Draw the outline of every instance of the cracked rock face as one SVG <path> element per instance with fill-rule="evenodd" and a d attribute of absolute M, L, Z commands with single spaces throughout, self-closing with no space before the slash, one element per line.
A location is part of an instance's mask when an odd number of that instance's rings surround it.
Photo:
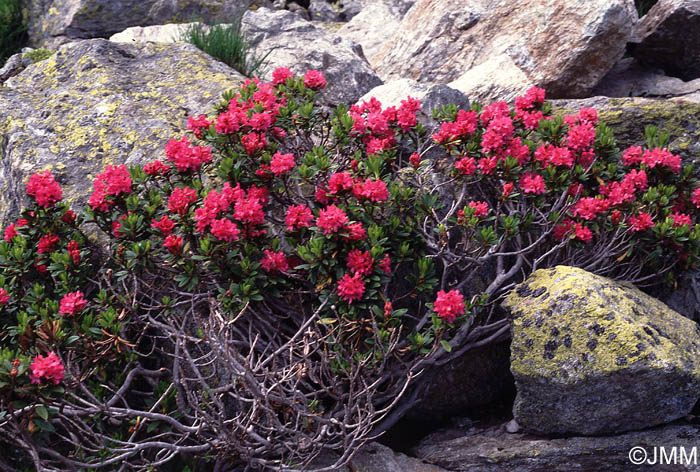
<path fill-rule="evenodd" d="M 585 96 L 622 55 L 637 18 L 632 0 L 579 0 L 563 2 L 532 0 L 513 2 L 509 0 L 464 0 L 457 2 L 449 0 L 419 0 L 405 15 L 395 35 L 383 44 L 379 52 L 373 57 L 372 64 L 384 81 L 401 77 L 430 82 L 450 82 L 490 59 L 505 54 L 531 83 L 546 89 L 550 98 Z"/>
<path fill-rule="evenodd" d="M 54 0 L 27 0 L 26 5 L 29 20 L 28 31 L 31 43 L 36 46 L 42 46 L 53 48 L 70 40 L 96 38 L 106 38 L 131 26 L 141 26 L 188 21 L 224 22 L 242 14 L 251 3 L 247 0 Z"/>
<path fill-rule="evenodd" d="M 662 68 L 666 74 L 687 81 L 700 78 L 700 2 L 693 0 L 660 0 L 643 18 L 638 24 L 636 33 L 639 43 L 633 46 L 632 53 L 635 57 L 647 64 Z"/>
<path fill-rule="evenodd" d="M 29 65 L 24 71 L 6 81 L 0 89 L 0 180 L 3 186 L 0 201 L 0 218 L 4 224 L 26 202 L 24 180 L 38 170 L 51 169 L 64 189 L 64 198 L 77 204 L 86 202 L 91 192 L 93 178 L 108 164 L 141 164 L 164 157 L 162 148 L 170 138 L 177 138 L 184 133 L 189 115 L 208 113 L 219 100 L 223 91 L 240 85 L 245 77 L 188 44 L 117 44 L 100 38 L 66 44 L 46 60 Z"/>
<path fill-rule="evenodd" d="M 577 434 L 590 435 L 616 433 L 649 427 L 673 421 L 689 413 L 700 395 L 700 327 L 657 300 L 636 289 L 573 267 L 558 266 L 552 269 L 540 269 L 510 293 L 503 304 L 512 314 L 511 370 L 516 380 L 517 395 L 513 410 L 515 420 L 527 431 L 543 434 Z"/>

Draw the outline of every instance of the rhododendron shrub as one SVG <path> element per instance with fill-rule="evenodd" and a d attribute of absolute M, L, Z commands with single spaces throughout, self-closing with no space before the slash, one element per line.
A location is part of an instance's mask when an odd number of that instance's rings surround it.
<path fill-rule="evenodd" d="M 26 451 L 36 467 L 96 468 L 120 462 L 141 471 L 194 452 L 222 468 L 242 463 L 259 468 L 313 470 L 312 460 L 325 448 L 340 452 L 335 466 L 343 465 L 368 438 L 387 429 L 405 413 L 433 369 L 477 346 L 506 337 L 508 325 L 497 307 L 502 295 L 536 269 L 564 263 L 644 285 L 658 284 L 698 262 L 700 189 L 695 171 L 665 149 L 666 138 L 649 129 L 647 146 L 618 150 L 608 128 L 598 122 L 595 110 L 584 109 L 574 116 L 552 117 L 543 90 L 533 88 L 511 108 L 503 102 L 461 111 L 450 105 L 434 113 L 439 127 L 429 131 L 416 119 L 421 103 L 409 97 L 396 107 L 384 107 L 375 99 L 329 111 L 314 105 L 315 93 L 327 84 L 319 70 L 295 78 L 288 69 L 278 69 L 271 84 L 248 80 L 240 90 L 228 92 L 212 114 L 190 118 L 187 135 L 170 140 L 159 158 L 141 167 L 109 166 L 96 179 L 84 214 L 77 216 L 61 201 L 61 192 L 50 172 L 38 174 L 27 183 L 32 206 L 6 228 L 0 251 L 0 305 L 4 345 L 0 355 L 0 439 Z M 27 444 L 26 433 L 40 433 L 35 446 Z"/>

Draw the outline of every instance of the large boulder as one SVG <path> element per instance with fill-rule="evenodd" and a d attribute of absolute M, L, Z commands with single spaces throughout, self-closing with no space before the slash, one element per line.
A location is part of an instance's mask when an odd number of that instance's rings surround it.
<path fill-rule="evenodd" d="M 451 82 L 472 68 L 505 53 L 532 83 L 546 89 L 552 97 L 584 97 L 623 54 L 637 16 L 632 0 L 580 0 L 561 2 L 534 0 L 513 1 L 507 0 L 468 0 L 457 2 L 449 0 L 418 0 L 403 19 L 396 33 L 373 58 L 372 64 L 384 80 L 405 77 L 431 82 Z"/>
<path fill-rule="evenodd" d="M 209 112 L 220 99 L 221 91 L 239 86 L 244 79 L 240 74 L 188 44 L 119 44 L 100 39 L 75 42 L 65 45 L 48 59 L 28 66 L 22 73 L 9 79 L 0 90 L 0 180 L 3 186 L 0 201 L 0 223 L 5 223 L 10 215 L 18 211 L 24 202 L 24 180 L 36 170 L 51 169 L 64 189 L 64 198 L 79 204 L 89 197 L 93 177 L 107 164 L 139 164 L 163 157 L 163 147 L 168 139 L 182 135 L 189 115 Z"/>
<path fill-rule="evenodd" d="M 700 428 L 694 424 L 667 425 L 648 430 L 611 436 L 589 437 L 542 438 L 523 433 L 509 434 L 503 424 L 472 427 L 467 430 L 441 430 L 428 436 L 412 449 L 411 453 L 422 460 L 455 472 L 552 472 L 633 471 L 644 470 L 664 472 L 698 471 L 695 448 L 700 438 Z M 665 447 L 665 453 L 669 458 L 675 448 L 675 459 L 661 464 L 661 447 Z"/>
<path fill-rule="evenodd" d="M 209 23 L 224 22 L 242 14 L 250 4 L 250 0 L 54 0 L 27 0 L 25 4 L 30 41 L 32 45 L 54 47 L 70 40 L 93 38 L 106 38 L 131 26 L 141 26 L 188 21 L 203 21 Z"/>
<path fill-rule="evenodd" d="M 355 103 L 363 94 L 383 83 L 364 58 L 361 47 L 355 43 L 328 32 L 323 28 L 300 18 L 291 12 L 282 10 L 276 11 L 264 8 L 248 12 L 243 16 L 242 29 L 252 47 L 257 48 L 258 55 L 267 55 L 264 78 L 271 81 L 273 69 L 282 66 L 287 67 L 297 74 L 303 75 L 307 70 L 313 69 L 322 71 L 329 83 L 320 96 L 323 101 L 330 104 Z"/>
<path fill-rule="evenodd" d="M 534 85 L 530 78 L 519 68 L 508 54 L 504 53 L 490 58 L 477 66 L 470 69 L 448 85 L 461 92 L 472 100 L 485 105 L 495 101 L 504 101 L 513 103 L 517 97 L 521 96 Z"/>
<path fill-rule="evenodd" d="M 692 95 L 700 92 L 700 79 L 685 82 L 679 78 L 666 75 L 663 70 L 646 67 L 633 57 L 626 57 L 617 63 L 612 69 L 591 92 L 593 96 L 620 97 L 678 97 Z"/>
<path fill-rule="evenodd" d="M 545 434 L 577 434 L 590 435 L 616 433 L 649 427 L 673 421 L 689 413 L 700 396 L 700 326 L 673 311 L 659 301 L 634 288 L 572 267 L 559 266 L 552 269 L 540 269 L 508 295 L 503 305 L 512 313 L 511 370 L 515 378 L 517 395 L 513 410 L 514 418 L 525 430 Z"/>
<path fill-rule="evenodd" d="M 174 24 L 156 25 L 143 27 L 139 26 L 133 26 L 111 36 L 108 40 L 123 43 L 146 42 L 171 43 L 179 41 L 187 29 L 198 23 L 172 23 Z"/>
<path fill-rule="evenodd" d="M 598 109 L 600 121 L 612 128 L 619 148 L 623 149 L 632 145 L 643 145 L 646 141 L 644 134 L 645 126 L 654 125 L 661 131 L 671 136 L 668 147 L 672 152 L 680 155 L 685 163 L 694 163 L 700 166 L 700 93 L 696 93 L 693 101 L 693 94 L 676 99 L 618 98 L 596 97 L 578 100 L 552 100 L 556 116 L 577 113 L 583 107 L 592 107 Z"/>
<path fill-rule="evenodd" d="M 365 57 L 371 62 L 383 44 L 393 36 L 398 28 L 403 17 L 414 2 L 403 0 L 381 0 L 370 3 L 338 31 L 339 36 L 355 41 L 362 46 Z"/>
<path fill-rule="evenodd" d="M 696 0 L 659 0 L 643 18 L 637 26 L 637 43 L 631 47 L 632 54 L 641 61 L 661 68 L 669 75 L 677 77 L 687 81 L 700 77 L 700 3 Z"/>

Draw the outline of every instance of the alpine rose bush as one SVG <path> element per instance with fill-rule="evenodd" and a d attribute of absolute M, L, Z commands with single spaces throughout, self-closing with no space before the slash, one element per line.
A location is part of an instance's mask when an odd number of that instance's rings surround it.
<path fill-rule="evenodd" d="M 327 84 L 322 72 L 312 71 L 299 78 L 283 67 L 274 72 L 272 84 L 250 79 L 239 90 L 227 92 L 213 112 L 188 119 L 188 135 L 170 139 L 161 157 L 141 167 L 109 166 L 95 178 L 87 207 L 80 215 L 70 210 L 52 173 L 35 173 L 26 185 L 33 204 L 6 228 L 0 248 L 0 438 L 26 456 L 8 459 L 15 468 L 96 469 L 120 462 L 131 470 L 148 470 L 174 460 L 219 470 L 242 464 L 270 470 L 313 470 L 312 461 L 324 448 L 338 451 L 338 468 L 369 438 L 386 430 L 405 413 L 407 393 L 420 385 L 425 368 L 445 364 L 475 345 L 506 338 L 509 325 L 498 307 L 502 296 L 536 269 L 563 263 L 646 286 L 661 285 L 698 262 L 700 189 L 697 172 L 664 148 L 668 138 L 649 128 L 645 145 L 619 150 L 610 131 L 590 108 L 567 117 L 553 117 L 543 89 L 532 88 L 511 107 L 502 102 L 460 110 L 450 105 L 435 111 L 438 129 L 428 130 L 415 118 L 421 103 L 408 96 L 398 107 L 384 107 L 375 99 L 329 111 L 315 104 L 316 92 Z"/>

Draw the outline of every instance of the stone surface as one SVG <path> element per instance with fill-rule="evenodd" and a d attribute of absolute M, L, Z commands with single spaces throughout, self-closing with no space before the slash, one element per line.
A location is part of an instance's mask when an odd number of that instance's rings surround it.
<path fill-rule="evenodd" d="M 645 67 L 633 58 L 629 57 L 621 60 L 615 66 L 590 93 L 595 96 L 620 97 L 675 97 L 689 95 L 700 91 L 700 78 L 686 82 L 676 77 L 670 77 L 664 74 L 663 70 Z"/>
<path fill-rule="evenodd" d="M 455 104 L 460 108 L 468 109 L 470 105 L 468 99 L 460 92 L 444 84 L 423 84 L 411 79 L 399 79 L 373 88 L 357 101 L 358 103 L 374 97 L 379 100 L 384 108 L 392 106 L 398 107 L 408 96 L 421 100 L 421 111 L 418 115 L 419 121 L 428 127 L 436 124 L 432 117 L 432 111 L 443 105 Z"/>
<path fill-rule="evenodd" d="M 395 0 L 379 0 L 371 2 L 338 31 L 338 35 L 356 42 L 361 45 L 365 56 L 371 62 L 383 44 L 393 36 L 398 28 L 403 17 L 414 2 Z"/>
<path fill-rule="evenodd" d="M 412 449 L 411 454 L 425 461 L 455 472 L 584 472 L 607 471 L 623 472 L 636 471 L 673 472 L 698 471 L 700 467 L 693 462 L 689 465 L 680 460 L 681 446 L 689 457 L 700 440 L 700 426 L 693 424 L 674 424 L 642 431 L 612 436 L 593 437 L 544 438 L 522 433 L 507 433 L 505 424 L 484 426 L 479 426 L 463 431 L 445 430 L 432 434 L 421 441 L 418 446 Z M 656 446 L 656 465 L 635 466 L 630 461 L 630 450 L 636 447 L 643 447 L 649 461 L 653 460 Z M 670 455 L 672 447 L 676 447 L 676 463 L 659 465 L 660 447 L 665 447 Z M 644 455 L 634 455 L 640 461 Z"/>
<path fill-rule="evenodd" d="M 522 95 L 535 84 L 527 76 L 513 61 L 506 53 L 492 58 L 469 70 L 458 78 L 447 85 L 458 90 L 467 96 L 471 100 L 486 104 L 498 101 L 514 102 L 517 97 Z"/>
<path fill-rule="evenodd" d="M 661 68 L 669 75 L 677 77 L 687 81 L 700 77 L 700 3 L 696 0 L 659 0 L 643 18 L 637 26 L 636 34 L 638 43 L 631 48 L 631 53 L 641 61 Z"/>
<path fill-rule="evenodd" d="M 433 369 L 428 374 L 430 379 L 419 403 L 408 412 L 407 418 L 417 420 L 441 421 L 469 410 L 491 404 L 507 395 L 511 395 L 514 390 L 514 381 L 509 369 L 509 343 L 501 343 L 471 350 L 447 364 Z"/>
<path fill-rule="evenodd" d="M 328 32 L 323 28 L 301 19 L 289 11 L 274 11 L 263 7 L 255 11 L 249 11 L 244 15 L 242 30 L 260 55 L 268 54 L 263 79 L 271 81 L 273 69 L 283 66 L 290 68 L 294 73 L 303 75 L 309 69 L 321 70 L 327 79 L 328 85 L 321 93 L 321 100 L 330 104 L 344 103 L 349 104 L 355 103 L 363 94 L 383 83 L 362 56 L 361 48 L 355 43 Z"/>
<path fill-rule="evenodd" d="M 551 97 L 584 97 L 623 54 L 637 16 L 632 0 L 579 0 L 563 2 L 532 0 L 513 2 L 509 0 L 419 0 L 404 17 L 396 34 L 384 44 L 371 63 L 384 80 L 405 77 L 431 82 L 451 82 L 472 68 L 505 53 L 531 82 L 546 89 Z"/>
<path fill-rule="evenodd" d="M 143 27 L 139 26 L 130 27 L 121 32 L 112 35 L 109 39 L 111 41 L 124 43 L 141 42 L 147 42 L 168 43 L 177 42 L 185 31 L 195 23 L 184 23 L 178 24 L 155 25 Z"/>
<path fill-rule="evenodd" d="M 101 37 L 106 38 L 131 26 L 143 26 L 188 21 L 203 21 L 209 23 L 223 22 L 242 14 L 250 4 L 250 0 L 54 0 L 28 0 L 25 6 L 29 20 L 28 28 L 31 44 L 38 46 L 54 47 L 69 40 Z"/>
<path fill-rule="evenodd" d="M 185 132 L 188 115 L 208 113 L 219 100 L 223 90 L 240 86 L 244 77 L 188 44 L 120 44 L 100 39 L 75 42 L 63 46 L 47 60 L 30 65 L 23 72 L 7 81 L 0 91 L 0 181 L 3 187 L 0 202 L 0 223 L 4 224 L 9 216 L 18 210 L 24 200 L 24 180 L 36 170 L 51 169 L 64 189 L 64 196 L 69 202 L 82 203 L 89 197 L 93 178 L 107 164 L 139 164 L 163 157 L 163 147 L 168 139 L 181 136 Z"/>
<path fill-rule="evenodd" d="M 393 451 L 389 448 L 376 442 L 373 442 L 363 447 L 352 459 L 349 465 L 339 469 L 335 469 L 334 472 L 447 472 L 443 468 L 423 462 L 417 459 Z M 326 462 L 329 458 L 324 458 L 318 463 Z"/>
<path fill-rule="evenodd" d="M 342 20 L 340 8 L 335 7 L 325 0 L 311 0 L 308 10 L 310 17 L 312 21 L 331 22 L 336 22 Z"/>
<path fill-rule="evenodd" d="M 644 428 L 673 421 L 689 413 L 700 396 L 700 327 L 653 298 L 638 290 L 572 267 L 558 266 L 553 269 L 539 269 L 509 294 L 503 304 L 511 313 L 511 370 L 515 378 L 517 395 L 513 409 L 514 418 L 525 430 L 545 434 L 608 434 Z"/>
<path fill-rule="evenodd" d="M 17 75 L 23 71 L 26 67 L 35 62 L 32 58 L 30 53 L 35 50 L 31 48 L 23 48 L 22 51 L 13 55 L 8 58 L 2 68 L 0 68 L 0 84 L 1 84 L 11 77 Z"/>
<path fill-rule="evenodd" d="M 595 107 L 599 112 L 600 121 L 612 127 L 619 148 L 623 149 L 632 145 L 641 145 L 645 143 L 644 130 L 646 126 L 653 125 L 671 136 L 668 147 L 672 152 L 680 155 L 686 163 L 694 163 L 700 166 L 700 93 L 696 102 L 691 102 L 692 94 L 678 99 L 618 98 L 596 97 L 579 100 L 553 100 L 555 114 L 560 115 L 576 113 L 583 107 Z"/>

